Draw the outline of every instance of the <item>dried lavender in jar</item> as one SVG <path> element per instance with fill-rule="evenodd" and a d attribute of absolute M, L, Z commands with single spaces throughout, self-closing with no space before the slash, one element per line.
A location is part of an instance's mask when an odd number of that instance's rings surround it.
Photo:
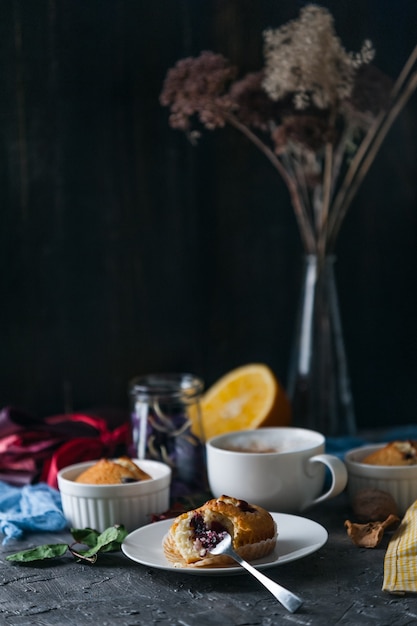
<path fill-rule="evenodd" d="M 139 459 L 151 459 L 160 461 L 170 465 L 172 472 L 171 499 L 206 490 L 206 472 L 204 438 L 201 417 L 200 399 L 204 386 L 202 380 L 191 374 L 178 373 L 144 375 L 131 381 L 130 394 L 132 407 L 131 420 L 132 441 L 130 454 Z"/>

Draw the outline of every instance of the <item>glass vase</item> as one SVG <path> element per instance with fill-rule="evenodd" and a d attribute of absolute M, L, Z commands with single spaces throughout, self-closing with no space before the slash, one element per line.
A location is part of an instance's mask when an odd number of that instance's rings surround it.
<path fill-rule="evenodd" d="M 316 254 L 306 256 L 292 353 L 288 378 L 288 392 L 293 408 L 293 425 L 316 430 L 327 436 L 353 435 L 356 431 L 354 408 L 342 329 L 334 271 L 335 257 L 330 255 L 321 260 Z"/>

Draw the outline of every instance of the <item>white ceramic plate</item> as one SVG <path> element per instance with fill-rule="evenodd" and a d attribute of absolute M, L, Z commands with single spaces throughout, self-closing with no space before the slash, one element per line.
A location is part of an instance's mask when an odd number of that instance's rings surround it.
<path fill-rule="evenodd" d="M 278 526 L 278 539 L 274 551 L 269 555 L 263 558 L 252 562 L 252 565 L 258 569 L 265 569 L 300 559 L 318 550 L 326 543 L 328 536 L 326 529 L 314 521 L 298 516 L 275 513 L 271 513 Z M 122 545 L 122 550 L 127 557 L 140 564 L 160 569 L 173 571 L 179 573 L 198 575 L 227 575 L 245 572 L 241 566 L 232 566 L 224 568 L 176 568 L 166 559 L 163 549 L 163 540 L 173 522 L 172 518 L 141 527 L 128 535 Z"/>

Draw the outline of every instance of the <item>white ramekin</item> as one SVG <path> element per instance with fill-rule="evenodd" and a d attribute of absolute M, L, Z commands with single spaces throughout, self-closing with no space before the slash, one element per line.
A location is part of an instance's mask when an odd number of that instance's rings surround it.
<path fill-rule="evenodd" d="M 392 496 L 397 504 L 400 515 L 404 515 L 405 511 L 417 500 L 417 465 L 401 466 L 392 466 L 372 465 L 361 462 L 366 456 L 379 449 L 387 444 L 379 444 L 377 445 L 368 445 L 353 449 L 347 452 L 344 459 L 348 470 L 348 483 L 347 488 L 350 499 L 352 500 L 358 492 L 364 489 L 376 489 L 387 492 Z"/>
<path fill-rule="evenodd" d="M 134 460 L 144 471 L 151 475 L 153 479 L 125 484 L 105 485 L 92 485 L 75 482 L 76 476 L 98 461 L 85 462 L 69 466 L 59 471 L 57 479 L 62 501 L 63 511 L 70 527 L 75 528 L 92 528 L 100 532 L 113 525 L 118 524 L 124 525 L 129 532 L 150 522 L 152 514 L 159 514 L 169 509 L 169 497 L 171 477 L 171 468 L 167 465 L 160 462 L 149 460 Z"/>

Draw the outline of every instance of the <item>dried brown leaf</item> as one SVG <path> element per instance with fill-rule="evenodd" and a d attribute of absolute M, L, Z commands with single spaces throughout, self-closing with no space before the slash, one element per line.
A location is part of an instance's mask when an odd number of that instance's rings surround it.
<path fill-rule="evenodd" d="M 352 539 L 353 543 L 359 547 L 372 548 L 376 547 L 382 540 L 385 530 L 389 527 L 400 522 L 400 520 L 398 516 L 390 514 L 384 521 L 370 522 L 362 524 L 358 523 L 354 523 L 347 519 L 344 524 L 347 529 L 348 536 Z"/>

